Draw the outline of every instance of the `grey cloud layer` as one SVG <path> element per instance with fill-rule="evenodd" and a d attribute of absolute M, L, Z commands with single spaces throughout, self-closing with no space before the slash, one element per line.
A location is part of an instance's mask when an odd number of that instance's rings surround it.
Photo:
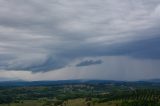
<path fill-rule="evenodd" d="M 32 0 L 11 0 L 13 1 L 5 0 L 1 0 L 0 3 L 0 69 L 9 70 L 26 70 L 35 72 L 44 71 L 55 70 L 61 68 L 63 68 L 73 61 L 80 58 L 93 57 L 109 56 L 118 55 L 123 55 L 130 56 L 141 59 L 160 59 L 160 49 L 157 47 L 160 45 L 159 41 L 160 27 L 160 0 L 122 0 L 124 1 L 116 0 L 99 0 L 101 1 L 93 0 Z"/>

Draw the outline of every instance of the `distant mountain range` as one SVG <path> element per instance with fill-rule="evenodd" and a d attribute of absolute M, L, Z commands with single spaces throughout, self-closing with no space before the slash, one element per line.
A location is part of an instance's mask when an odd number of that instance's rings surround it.
<path fill-rule="evenodd" d="M 160 79 L 152 79 L 148 80 L 144 80 L 147 82 L 149 82 L 160 83 Z"/>
<path fill-rule="evenodd" d="M 16 78 L 12 78 L 0 77 L 0 82 L 11 81 L 18 81 L 20 80 Z"/>
<path fill-rule="evenodd" d="M 120 84 L 126 85 L 135 84 L 139 85 L 143 83 L 144 84 L 154 84 L 152 83 L 160 85 L 160 79 L 143 80 L 139 81 L 122 81 L 106 80 L 80 80 L 82 79 L 78 80 L 65 80 L 49 81 L 25 81 L 17 79 L 13 80 L 9 79 L 6 80 L 5 78 L 0 78 L 1 82 L 0 80 L 0 86 L 47 86 L 56 85 L 71 84 L 113 84 L 122 85 Z"/>

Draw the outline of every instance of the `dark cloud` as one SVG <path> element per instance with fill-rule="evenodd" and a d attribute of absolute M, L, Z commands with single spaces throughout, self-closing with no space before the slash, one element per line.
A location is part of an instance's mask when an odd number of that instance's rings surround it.
<path fill-rule="evenodd" d="M 122 2 L 118 0 L 108 0 L 104 1 L 90 0 L 72 0 L 69 2 L 65 0 L 58 0 L 60 1 L 52 0 L 45 1 L 43 0 L 17 0 L 11 1 L 5 0 L 1 0 L 0 3 L 0 69 L 5 70 L 23 70 L 35 72 L 43 72 L 65 68 L 76 60 L 82 58 L 84 59 L 88 57 L 95 59 L 95 57 L 110 56 L 128 56 L 137 59 L 160 59 L 159 39 L 160 31 L 159 32 L 160 26 L 159 20 L 160 16 L 160 1 L 156 0 L 125 0 Z M 82 62 L 82 65 L 88 65 L 102 63 L 99 61 L 94 61 L 90 61 Z"/>
<path fill-rule="evenodd" d="M 160 54 L 159 56 L 160 52 L 159 46 L 160 44 L 160 38 L 158 37 L 154 38 L 140 40 L 128 42 L 115 45 L 113 45 L 109 47 L 109 51 L 106 50 L 106 55 L 117 56 L 129 56 L 133 58 L 140 59 L 158 59 L 159 61 L 160 57 Z"/>
<path fill-rule="evenodd" d="M 103 63 L 102 60 L 87 60 L 83 61 L 79 63 L 76 65 L 77 67 L 88 66 L 93 65 L 102 64 Z"/>

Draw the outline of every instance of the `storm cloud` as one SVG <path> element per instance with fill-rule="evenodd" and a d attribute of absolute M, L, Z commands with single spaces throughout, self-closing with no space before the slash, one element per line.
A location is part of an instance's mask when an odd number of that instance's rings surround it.
<path fill-rule="evenodd" d="M 102 62 L 100 59 L 103 57 L 116 56 L 121 56 L 128 57 L 139 60 L 154 60 L 156 61 L 160 59 L 160 51 L 159 47 L 160 43 L 160 1 L 158 0 L 86 0 L 24 0 L 1 0 L 0 3 L 0 70 L 4 70 L 6 71 L 13 70 L 20 71 L 41 72 L 45 72 L 62 69 L 69 67 L 82 66 L 88 66 L 92 65 L 101 64 Z M 90 60 L 84 61 L 80 60 L 85 59 L 90 57 Z M 96 57 L 97 61 L 93 61 Z M 111 65 L 117 65 L 116 63 Z"/>
<path fill-rule="evenodd" d="M 87 60 L 83 61 L 76 65 L 78 67 L 87 66 L 99 64 L 102 64 L 102 60 Z"/>

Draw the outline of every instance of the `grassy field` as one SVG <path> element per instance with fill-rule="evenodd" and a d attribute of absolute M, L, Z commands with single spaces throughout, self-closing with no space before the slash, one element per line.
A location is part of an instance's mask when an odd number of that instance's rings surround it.
<path fill-rule="evenodd" d="M 0 104 L 0 106 L 42 106 L 43 103 L 39 102 L 35 100 L 36 101 L 31 100 L 33 101 L 29 100 L 31 101 L 25 101 L 22 103 L 11 103 L 10 105 L 6 104 Z"/>
<path fill-rule="evenodd" d="M 9 105 L 7 104 L 0 104 L 0 106 L 43 106 L 43 102 L 35 101 L 37 100 L 33 101 L 34 100 L 30 101 L 25 101 L 22 103 L 13 103 Z M 73 100 L 69 100 L 67 103 L 66 101 L 66 106 L 86 106 L 86 103 L 84 99 L 77 99 Z M 116 106 L 116 103 L 110 102 L 106 103 L 102 103 L 96 104 L 93 106 Z"/>
<path fill-rule="evenodd" d="M 22 86 L 6 86 L 0 87 L 0 106 L 118 106 L 149 106 L 160 106 L 160 84 L 156 85 L 157 83 L 153 84 L 147 83 L 135 83 L 125 82 L 127 83 L 121 82 L 113 82 L 104 84 L 102 83 L 98 84 L 94 82 L 93 84 L 89 84 L 85 83 L 81 84 L 62 84 L 58 85 L 42 86 L 24 86 L 24 87 L 20 84 Z M 78 98 L 80 99 L 75 99 Z M 9 103 L 11 104 L 6 104 Z"/>
<path fill-rule="evenodd" d="M 71 100 L 67 102 L 69 103 L 65 106 L 86 106 L 86 103 L 84 99 L 74 99 L 76 100 Z M 93 105 L 96 106 L 116 106 L 116 105 L 115 101 L 114 103 L 112 102 L 108 102 L 106 103 L 97 103 Z"/>

